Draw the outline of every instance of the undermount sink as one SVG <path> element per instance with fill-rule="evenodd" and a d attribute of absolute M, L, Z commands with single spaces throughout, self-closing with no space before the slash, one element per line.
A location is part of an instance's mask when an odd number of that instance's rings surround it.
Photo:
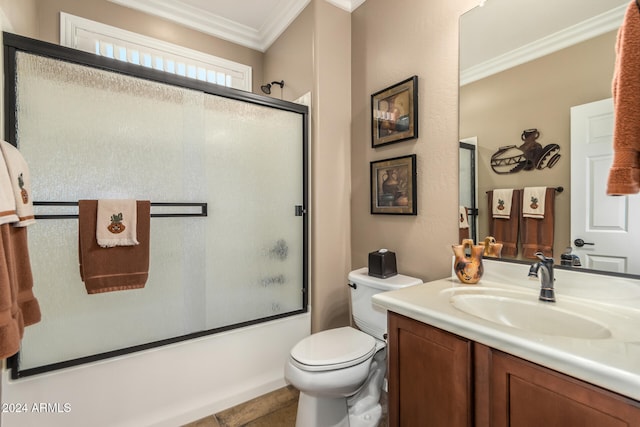
<path fill-rule="evenodd" d="M 528 300 L 515 297 L 485 293 L 460 293 L 451 296 L 450 301 L 455 308 L 469 314 L 494 323 L 541 334 L 583 339 L 603 339 L 610 338 L 612 334 L 608 327 L 597 321 L 586 316 L 561 308 L 554 304 L 535 300 Z"/>

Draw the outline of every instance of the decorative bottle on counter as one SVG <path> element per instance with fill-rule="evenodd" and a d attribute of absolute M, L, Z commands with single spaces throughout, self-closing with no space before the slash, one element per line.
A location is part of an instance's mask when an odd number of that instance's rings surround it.
<path fill-rule="evenodd" d="M 473 240 L 469 239 L 463 240 L 461 245 L 451 245 L 455 256 L 454 265 L 454 270 L 456 275 L 460 281 L 466 284 L 476 284 L 481 278 L 484 271 L 482 261 L 484 246 L 482 245 L 473 245 Z M 466 256 L 466 248 L 470 247 L 470 256 Z"/>
<path fill-rule="evenodd" d="M 503 247 L 503 243 L 498 243 L 493 236 L 487 236 L 484 241 L 484 243 L 479 244 L 484 245 L 484 249 L 483 256 L 486 257 L 501 258 L 501 251 Z"/>

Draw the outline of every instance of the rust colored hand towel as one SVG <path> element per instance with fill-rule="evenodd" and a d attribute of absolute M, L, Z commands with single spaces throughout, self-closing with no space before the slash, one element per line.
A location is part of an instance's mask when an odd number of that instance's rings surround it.
<path fill-rule="evenodd" d="M 613 162 L 609 172 L 607 187 L 607 195 L 621 195 L 634 194 L 640 192 L 640 13 L 635 1 L 631 1 L 626 10 L 622 25 L 618 31 L 616 45 L 616 60 L 612 85 L 612 91 L 614 106 L 614 126 L 613 145 L 614 153 Z"/>
<path fill-rule="evenodd" d="M 79 260 L 81 277 L 89 294 L 141 288 L 145 286 L 148 277 L 149 261 L 150 225 L 150 201 L 137 201 L 137 239 L 140 244 L 133 246 L 120 246 L 108 248 L 103 248 L 98 245 L 96 237 L 97 205 L 97 200 L 79 200 Z"/>
<path fill-rule="evenodd" d="M 24 325 L 17 302 L 17 282 L 15 279 L 15 273 L 9 268 L 13 262 L 13 258 L 11 248 L 11 238 L 10 234 L 11 226 L 3 223 L 0 227 L 0 358 L 3 359 L 13 355 L 19 351 Z"/>
<path fill-rule="evenodd" d="M 513 190 L 510 210 L 508 214 L 508 218 L 497 218 L 493 215 L 489 215 L 489 235 L 495 237 L 496 241 L 503 244 L 502 255 L 514 257 L 518 255 L 518 245 L 519 219 L 522 206 L 522 190 Z M 487 192 L 488 198 L 488 212 L 493 212 L 494 202 L 494 195 L 493 191 Z"/>
<path fill-rule="evenodd" d="M 523 252 L 523 256 L 527 258 L 536 259 L 535 253 L 539 251 L 543 252 L 545 256 L 552 257 L 553 253 L 555 210 L 555 189 L 551 187 L 546 189 L 545 196 L 545 213 L 543 218 L 522 217 L 522 223 L 520 229 Z"/>
<path fill-rule="evenodd" d="M 24 326 L 29 326 L 39 322 L 41 319 L 41 313 L 39 304 L 33 292 L 33 279 L 28 248 L 27 227 L 12 227 L 10 229 L 10 234 L 13 257 L 13 261 L 10 266 L 15 272 L 15 279 L 17 282 L 17 302 L 24 322 Z"/>

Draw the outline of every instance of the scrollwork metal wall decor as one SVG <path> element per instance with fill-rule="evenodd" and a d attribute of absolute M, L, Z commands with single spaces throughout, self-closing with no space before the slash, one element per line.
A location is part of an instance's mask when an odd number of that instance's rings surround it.
<path fill-rule="evenodd" d="M 549 144 L 543 147 L 536 139 L 540 136 L 540 132 L 536 128 L 524 130 L 521 135 L 521 140 L 525 142 L 521 146 L 512 145 L 500 147 L 491 157 L 491 167 L 494 172 L 498 174 L 507 174 L 516 173 L 522 170 L 528 170 L 551 168 L 557 163 L 561 156 L 559 153 L 561 147 L 557 144 Z"/>

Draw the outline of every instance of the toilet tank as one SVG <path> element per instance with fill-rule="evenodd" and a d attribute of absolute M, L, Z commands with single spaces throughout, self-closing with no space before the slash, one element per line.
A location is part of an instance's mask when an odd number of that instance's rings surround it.
<path fill-rule="evenodd" d="M 364 332 L 380 340 L 384 340 L 384 335 L 387 331 L 387 322 L 386 311 L 373 305 L 371 299 L 373 295 L 382 292 L 395 290 L 414 285 L 423 284 L 422 280 L 415 278 L 399 274 L 385 279 L 378 278 L 368 275 L 368 268 L 365 267 L 349 273 L 348 278 L 351 289 L 351 303 L 352 313 L 356 326 Z"/>

